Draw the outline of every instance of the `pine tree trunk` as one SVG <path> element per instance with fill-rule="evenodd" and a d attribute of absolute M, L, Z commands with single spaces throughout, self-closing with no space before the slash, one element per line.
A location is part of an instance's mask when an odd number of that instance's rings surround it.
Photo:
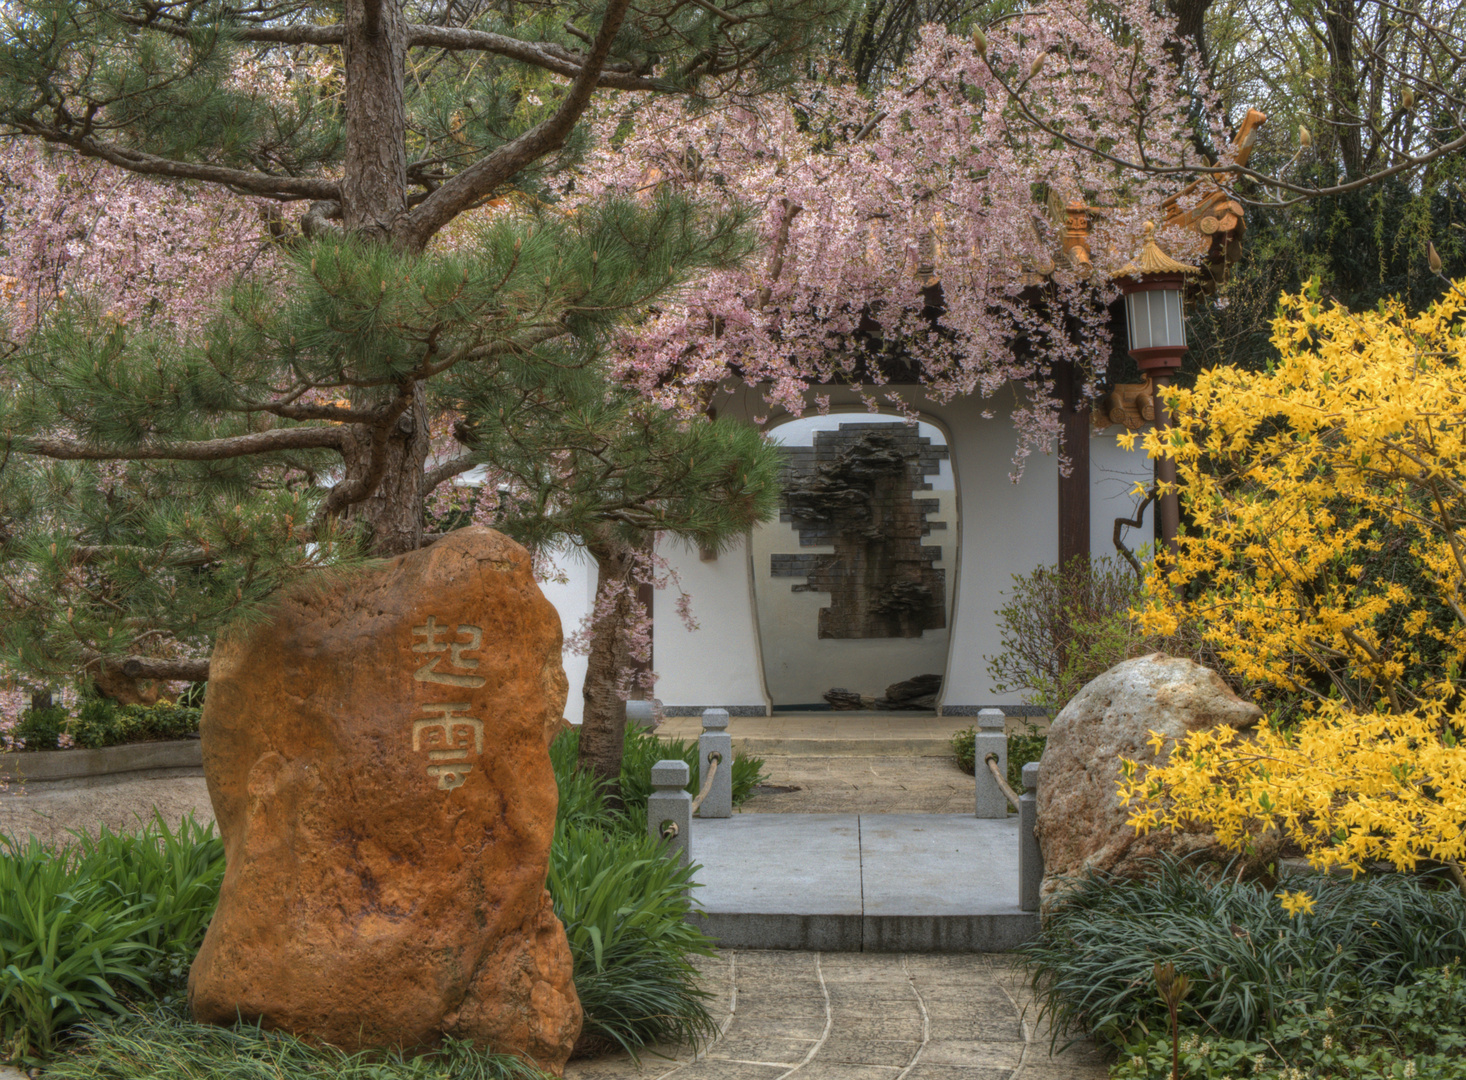
<path fill-rule="evenodd" d="M 379 452 L 386 455 L 385 468 L 372 494 L 349 508 L 346 518 L 363 522 L 369 530 L 371 551 L 376 555 L 390 556 L 415 550 L 421 546 L 423 531 L 423 488 L 429 444 L 425 387 L 420 383 L 414 387 L 413 406 L 400 417 L 385 446 Z M 343 449 L 347 482 L 372 468 L 371 430 L 365 427 L 356 427 L 348 431 Z M 353 394 L 353 403 L 369 407 L 378 403 L 378 399 Z"/>
<path fill-rule="evenodd" d="M 591 645 L 583 688 L 584 708 L 579 744 L 578 769 L 601 779 L 606 785 L 608 806 L 617 810 L 623 806 L 619 784 L 626 723 L 626 701 L 617 692 L 618 677 L 632 665 L 626 631 L 634 615 L 635 589 L 618 588 L 615 601 L 602 610 L 599 601 L 605 590 L 627 582 L 632 566 L 632 550 L 608 541 L 587 545 L 597 564 L 597 609 L 600 616 L 593 621 Z"/>
<path fill-rule="evenodd" d="M 406 24 L 397 0 L 346 0 L 344 27 L 346 145 L 342 184 L 342 222 L 345 229 L 359 237 L 383 243 L 395 243 L 394 231 L 407 207 L 405 97 Z M 343 452 L 346 484 L 379 470 L 380 478 L 368 495 L 348 508 L 347 517 L 367 525 L 372 553 L 386 557 L 414 550 L 422 544 L 423 477 L 429 448 L 426 396 L 422 384 L 415 385 L 412 406 L 399 417 L 386 445 L 378 451 L 386 460 L 373 462 L 371 430 L 359 426 L 349 431 Z M 379 405 L 397 390 L 354 391 L 352 404 L 369 408 Z"/>

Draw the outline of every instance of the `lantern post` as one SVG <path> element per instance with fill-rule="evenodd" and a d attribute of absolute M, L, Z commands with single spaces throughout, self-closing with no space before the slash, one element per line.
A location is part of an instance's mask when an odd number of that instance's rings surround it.
<path fill-rule="evenodd" d="M 1152 384 L 1157 428 L 1163 436 L 1171 421 L 1163 391 L 1179 368 L 1187 347 L 1183 302 L 1188 275 L 1198 274 L 1197 269 L 1172 259 L 1156 244 L 1154 223 L 1146 222 L 1146 241 L 1139 258 L 1122 268 L 1116 278 L 1125 302 L 1129 354 L 1134 358 L 1143 376 Z M 1157 503 L 1157 538 L 1164 549 L 1175 556 L 1179 526 L 1179 500 L 1175 458 L 1165 453 L 1155 461 L 1155 476 L 1160 494 Z"/>

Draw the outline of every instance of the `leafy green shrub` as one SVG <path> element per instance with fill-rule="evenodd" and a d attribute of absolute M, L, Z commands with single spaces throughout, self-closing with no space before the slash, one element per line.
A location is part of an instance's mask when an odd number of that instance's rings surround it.
<path fill-rule="evenodd" d="M 662 852 L 660 843 L 643 834 L 561 823 L 557 826 L 547 881 L 557 915 L 564 924 L 573 956 L 575 985 L 585 1014 L 582 1043 L 617 1045 L 633 1053 L 642 1046 L 661 1041 L 697 1043 L 715 1031 L 689 955 L 712 955 L 712 941 L 686 922 L 695 867 L 683 867 Z"/>
<path fill-rule="evenodd" d="M 986 659 L 996 692 L 1024 692 L 1027 701 L 1056 714 L 1083 686 L 1119 661 L 1154 650 L 1155 644 L 1141 634 L 1129 612 L 1141 599 L 1141 583 L 1133 571 L 1113 557 L 1075 560 L 1064 567 L 1042 566 L 1025 575 L 1015 575 L 1009 597 L 997 613 L 1002 653 Z"/>
<path fill-rule="evenodd" d="M 216 904 L 223 867 L 223 846 L 211 829 L 186 820 L 175 833 L 158 817 L 137 834 L 115 834 L 104 829 L 96 838 L 53 849 L 32 838 L 26 846 L 5 837 L 0 854 L 0 1059 L 28 1061 L 54 1050 L 58 1036 L 70 1026 L 106 1013 L 126 1011 L 128 997 L 176 992 Z"/>
<path fill-rule="evenodd" d="M 45 1074 L 48 1080 L 346 1080 L 543 1080 L 544 1074 L 515 1056 L 485 1053 L 466 1042 L 449 1039 L 439 1051 L 417 1056 L 378 1052 L 348 1053 L 326 1045 L 315 1045 L 295 1037 L 246 1024 L 230 1028 L 192 1022 L 167 1007 L 144 1014 L 100 1019 L 82 1028 L 79 1046 L 49 1062 Z"/>
<path fill-rule="evenodd" d="M 1350 881 L 1312 875 L 1290 882 L 1290 889 L 1305 894 L 1315 910 L 1290 916 L 1273 890 L 1171 860 L 1156 863 L 1152 876 L 1138 880 L 1094 875 L 1075 885 L 1046 918 L 1039 936 L 1020 949 L 1043 1007 L 1059 1027 L 1088 1031 L 1118 1047 L 1166 1031 L 1167 1016 L 1155 989 L 1153 967 L 1169 961 L 1191 981 L 1192 990 L 1181 1006 L 1181 1023 L 1205 1028 L 1215 1038 L 1257 1040 L 1276 1031 L 1283 1020 L 1327 1007 L 1331 999 L 1363 1000 L 1392 991 L 1427 971 L 1466 959 L 1466 903 L 1458 893 L 1416 876 L 1390 874 Z"/>
<path fill-rule="evenodd" d="M 1010 734 L 1007 741 L 1007 750 L 1008 762 L 1007 771 L 1009 783 L 1020 794 L 1023 790 L 1022 771 L 1025 764 L 1040 761 L 1046 745 L 1046 735 L 1040 733 L 1035 724 L 1027 723 L 1023 731 Z"/>
<path fill-rule="evenodd" d="M 1281 1022 L 1265 1042 L 1217 1038 L 1210 1031 L 1191 1029 L 1180 1040 L 1182 1078 L 1258 1077 L 1262 1080 L 1292 1080 L 1297 1077 L 1328 1077 L 1334 1080 L 1375 1080 L 1382 1077 L 1416 1077 L 1433 1080 L 1466 1080 L 1466 982 L 1459 965 L 1419 973 L 1412 981 L 1358 1003 L 1341 994 L 1331 995 L 1323 1008 L 1299 1013 Z M 1148 1036 L 1126 1046 L 1111 1074 L 1112 1080 L 1171 1080 L 1172 1046 L 1169 1034 Z"/>
<path fill-rule="evenodd" d="M 110 699 L 92 698 L 83 703 L 69 726 L 71 736 L 77 747 L 96 748 L 132 743 L 183 738 L 199 730 L 201 709 L 165 702 L 150 706 L 134 705 L 120 706 Z"/>
<path fill-rule="evenodd" d="M 67 713 L 64 706 L 57 705 L 40 709 L 30 708 L 23 711 L 11 734 L 13 747 L 35 751 L 54 750 L 59 749 L 59 738 L 66 730 Z"/>
<path fill-rule="evenodd" d="M 1008 765 L 1007 770 L 1008 782 L 1015 792 L 1022 793 L 1022 769 L 1025 764 L 1040 760 L 1046 743 L 1046 736 L 1040 733 L 1034 724 L 1028 723 L 1023 731 L 1008 735 L 1007 744 Z M 975 774 L 975 726 L 970 726 L 955 733 L 951 738 L 949 744 L 959 769 L 970 775 Z"/>

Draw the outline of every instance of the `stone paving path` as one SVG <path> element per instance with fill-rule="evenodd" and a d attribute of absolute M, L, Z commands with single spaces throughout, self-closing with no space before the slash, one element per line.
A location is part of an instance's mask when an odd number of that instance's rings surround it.
<path fill-rule="evenodd" d="M 950 757 L 928 756 L 838 755 L 771 756 L 765 759 L 768 788 L 758 791 L 738 808 L 742 813 L 930 813 L 937 814 L 972 813 L 974 808 L 974 779 L 962 773 Z M 797 787 L 796 791 L 769 790 L 782 787 Z"/>
<path fill-rule="evenodd" d="M 643 1053 L 640 1068 L 624 1054 L 569 1063 L 565 1080 L 943 1080 L 1102 1080 L 1108 1072 L 1095 1046 L 1086 1040 L 1051 1057 L 1049 1033 L 1011 957 L 1003 954 L 954 955 L 786 952 L 726 950 L 704 965 L 704 984 L 711 993 L 721 1035 L 695 1055 L 686 1050 L 664 1051 L 664 1058 Z"/>

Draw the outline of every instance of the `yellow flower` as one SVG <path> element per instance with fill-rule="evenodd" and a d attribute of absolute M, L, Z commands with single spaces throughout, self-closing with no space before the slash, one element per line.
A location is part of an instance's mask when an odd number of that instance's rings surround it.
<path fill-rule="evenodd" d="M 1285 891 L 1277 895 L 1282 907 L 1288 912 L 1290 919 L 1295 917 L 1299 914 L 1310 914 L 1314 911 L 1315 905 L 1314 899 L 1305 893 Z"/>

